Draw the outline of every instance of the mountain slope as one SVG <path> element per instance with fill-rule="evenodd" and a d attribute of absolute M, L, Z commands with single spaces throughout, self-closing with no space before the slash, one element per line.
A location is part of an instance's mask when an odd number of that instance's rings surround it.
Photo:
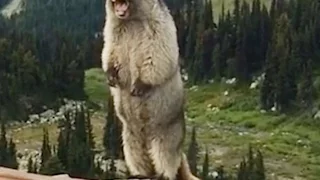
<path fill-rule="evenodd" d="M 281 180 L 316 180 L 319 176 L 320 155 L 318 152 L 319 148 L 316 143 L 320 137 L 320 133 L 317 128 L 295 123 L 300 117 L 280 114 L 276 114 L 260 112 L 257 108 L 258 103 L 257 94 L 257 90 L 246 88 L 237 89 L 230 85 L 222 83 L 213 83 L 208 85 L 188 87 L 187 101 L 187 138 L 185 144 L 186 146 L 190 138 L 190 126 L 196 126 L 198 131 L 197 136 L 200 147 L 200 153 L 202 158 L 206 146 L 209 150 L 211 164 L 215 167 L 222 164 L 229 170 L 234 170 L 246 152 L 248 143 L 261 149 L 264 156 L 268 177 L 276 176 Z M 9 134 L 14 138 L 17 143 L 17 147 L 21 153 L 26 149 L 35 150 L 41 148 L 42 134 L 42 127 L 48 127 L 50 136 L 50 142 L 54 144 L 57 140 L 57 124 L 48 123 L 11 128 Z M 105 82 L 100 78 L 104 76 L 100 69 L 91 69 L 86 72 L 86 83 L 85 88 L 91 100 L 95 101 L 103 99 L 107 99 L 108 94 L 100 92 L 105 86 Z M 94 135 L 99 149 L 102 149 L 102 144 L 103 126 L 105 122 L 105 112 L 97 112 L 93 115 L 92 122 Z"/>

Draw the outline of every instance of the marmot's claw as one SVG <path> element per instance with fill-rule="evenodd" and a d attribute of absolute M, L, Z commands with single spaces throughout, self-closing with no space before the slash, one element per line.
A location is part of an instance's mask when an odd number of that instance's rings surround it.
<path fill-rule="evenodd" d="M 112 66 L 114 67 L 110 68 L 106 71 L 107 79 L 108 82 L 107 82 L 109 86 L 115 87 L 115 85 L 119 82 L 119 78 L 118 74 L 119 70 L 119 66 Z"/>

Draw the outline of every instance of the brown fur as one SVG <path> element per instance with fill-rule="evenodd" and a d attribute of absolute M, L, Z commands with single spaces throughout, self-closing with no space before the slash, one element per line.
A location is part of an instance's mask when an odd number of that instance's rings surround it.
<path fill-rule="evenodd" d="M 177 41 L 175 24 L 165 4 L 160 0 L 129 0 L 130 4 L 129 8 L 130 14 L 127 19 L 120 19 L 115 15 L 112 2 L 107 0 L 106 5 L 107 16 L 104 31 L 104 45 L 102 53 L 102 66 L 108 77 L 111 92 L 114 98 L 115 109 L 117 114 L 123 125 L 123 130 L 122 134 L 124 149 L 125 160 L 131 174 L 149 177 L 157 176 L 169 180 L 179 179 L 184 180 L 197 180 L 197 178 L 191 174 L 188 163 L 182 150 L 183 143 L 185 136 L 184 101 L 184 90 L 179 65 L 179 51 Z"/>

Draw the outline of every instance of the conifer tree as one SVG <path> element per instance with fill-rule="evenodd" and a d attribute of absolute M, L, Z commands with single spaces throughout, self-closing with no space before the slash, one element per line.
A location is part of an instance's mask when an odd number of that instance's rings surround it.
<path fill-rule="evenodd" d="M 253 150 L 251 145 L 249 145 L 249 147 L 247 157 L 247 170 L 246 170 L 249 176 L 248 177 L 247 176 L 248 180 L 253 180 L 254 174 L 255 164 Z"/>
<path fill-rule="evenodd" d="M 265 180 L 266 178 L 265 174 L 265 170 L 263 156 L 260 150 L 257 150 L 257 154 L 255 160 L 255 167 L 256 165 L 255 173 L 256 177 L 255 175 L 256 180 Z"/>
<path fill-rule="evenodd" d="M 51 156 L 51 149 L 49 140 L 49 136 L 47 128 L 43 128 L 43 138 L 41 152 L 41 156 L 40 173 L 42 173 L 43 172 L 45 164 Z"/>
<path fill-rule="evenodd" d="M 70 146 L 71 127 L 71 113 L 67 111 L 64 115 L 65 116 L 65 120 L 62 123 L 62 127 L 61 125 L 59 133 L 58 137 L 57 154 L 57 156 L 65 168 L 68 169 L 68 153 Z"/>
<path fill-rule="evenodd" d="M 247 176 L 248 177 L 247 167 L 246 160 L 244 157 L 242 161 L 241 160 L 240 166 L 237 173 L 237 180 L 248 180 Z"/>
<path fill-rule="evenodd" d="M 13 142 L 12 137 L 9 141 L 8 148 L 8 162 L 7 167 L 10 168 L 14 169 L 18 169 L 19 164 L 18 163 L 16 155 L 16 144 Z"/>
<path fill-rule="evenodd" d="M 115 113 L 114 108 L 113 98 L 109 95 L 108 104 L 108 113 L 106 119 L 106 123 L 104 129 L 103 143 L 105 150 L 107 158 L 123 159 L 123 156 L 122 140 L 121 135 L 121 124 Z"/>
<path fill-rule="evenodd" d="M 193 126 L 192 131 L 191 139 L 188 150 L 187 157 L 190 167 L 191 172 L 196 175 L 197 175 L 197 167 L 198 155 L 199 149 L 198 144 L 196 138 L 196 128 L 194 127 Z"/>
<path fill-rule="evenodd" d="M 87 178 L 93 178 L 95 169 L 94 158 L 94 153 L 93 148 L 89 142 L 94 141 L 89 139 L 88 131 L 86 127 L 86 122 L 90 123 L 90 120 L 86 119 L 86 113 L 84 105 L 80 103 L 80 108 L 76 108 L 74 118 L 74 125 L 73 123 L 74 128 L 71 132 L 69 143 L 68 156 L 68 172 L 72 177 Z"/>
<path fill-rule="evenodd" d="M 8 161 L 7 144 L 6 133 L 6 129 L 5 124 L 2 119 L 1 124 L 0 145 L 0 166 L 6 166 Z"/>
<path fill-rule="evenodd" d="M 43 168 L 42 169 L 41 173 L 45 175 L 56 175 L 60 174 L 65 173 L 64 170 L 65 169 L 59 159 L 56 155 L 54 155 L 50 157 L 45 163 Z"/>
<path fill-rule="evenodd" d="M 218 176 L 214 179 L 218 180 L 229 180 L 229 179 L 225 171 L 223 166 L 219 166 L 217 169 Z"/>
<path fill-rule="evenodd" d="M 221 64 L 222 64 L 222 60 L 220 54 L 220 44 L 217 44 L 214 48 L 212 55 L 213 57 L 212 56 L 213 64 L 213 71 L 212 69 L 213 74 L 212 74 L 214 78 L 218 80 L 222 77 L 223 73 L 222 74 L 223 70 Z"/>
<path fill-rule="evenodd" d="M 312 107 L 313 103 L 313 100 L 315 96 L 315 90 L 313 86 L 312 69 L 312 63 L 311 59 L 308 59 L 304 64 L 303 62 L 302 80 L 299 90 L 299 98 L 301 102 L 301 103 L 305 108 L 309 108 Z"/>
<path fill-rule="evenodd" d="M 234 74 L 236 75 L 236 78 L 243 82 L 247 80 L 248 80 L 248 70 L 246 52 L 247 39 L 246 24 L 246 17 L 243 17 L 240 21 L 238 27 L 237 25 L 237 30 L 236 35 L 237 33 L 236 48 L 236 52 L 235 65 L 236 65 L 234 69 L 235 70 Z M 244 5 L 246 4 L 245 2 Z"/>
<path fill-rule="evenodd" d="M 209 162 L 209 158 L 208 149 L 206 148 L 204 160 L 202 168 L 202 180 L 207 180 L 211 179 L 209 177 L 209 165 L 210 167 Z"/>
<path fill-rule="evenodd" d="M 235 26 L 237 26 L 240 20 L 240 0 L 234 0 L 234 7 L 233 12 L 234 22 Z"/>
<path fill-rule="evenodd" d="M 287 110 L 290 105 L 292 101 L 296 99 L 297 89 L 296 79 L 294 69 L 295 64 L 290 62 L 290 51 L 291 53 L 290 45 L 292 41 L 288 18 L 286 14 L 282 14 L 277 21 L 277 25 L 275 30 L 275 34 L 276 39 L 274 52 L 278 62 L 279 62 L 279 70 L 277 74 L 275 93 L 275 98 L 279 111 L 283 111 Z"/>
<path fill-rule="evenodd" d="M 89 148 L 90 146 L 92 150 L 95 149 L 95 145 L 94 136 L 92 131 L 92 127 L 90 113 L 88 108 L 87 107 L 85 111 L 86 113 L 86 123 L 85 121 L 86 126 L 86 130 L 88 135 L 87 140 L 88 138 L 88 142 Z"/>

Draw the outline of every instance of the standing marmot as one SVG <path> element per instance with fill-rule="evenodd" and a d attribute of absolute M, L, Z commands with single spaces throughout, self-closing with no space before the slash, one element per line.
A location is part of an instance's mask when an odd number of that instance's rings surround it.
<path fill-rule="evenodd" d="M 191 174 L 185 155 L 182 150 L 185 133 L 184 104 L 184 91 L 179 64 L 179 50 L 177 41 L 176 28 L 173 20 L 168 9 L 162 0 L 106 0 L 106 11 L 107 15 L 104 30 L 104 45 L 102 53 L 102 66 L 107 75 L 111 92 L 114 98 L 115 108 L 117 115 L 123 124 L 123 130 L 122 134 L 125 160 L 131 174 L 135 176 L 152 177 L 157 177 L 170 180 L 179 179 L 185 179 L 192 180 L 199 179 Z"/>

